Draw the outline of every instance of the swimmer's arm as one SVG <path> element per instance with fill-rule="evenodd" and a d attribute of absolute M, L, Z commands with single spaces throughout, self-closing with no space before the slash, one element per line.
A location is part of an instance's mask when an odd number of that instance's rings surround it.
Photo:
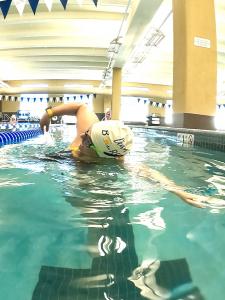
<path fill-rule="evenodd" d="M 93 123 L 98 121 L 98 119 L 95 113 L 89 109 L 87 105 L 83 103 L 70 103 L 66 104 L 62 104 L 51 108 L 52 113 L 52 117 L 55 116 L 60 116 L 69 115 L 76 116 L 77 118 L 77 129 L 79 134 L 86 131 Z M 40 126 L 43 131 L 44 127 L 45 125 L 46 127 L 47 132 L 49 130 L 50 118 L 46 112 L 42 117 L 40 121 Z"/>
<path fill-rule="evenodd" d="M 190 205 L 200 208 L 204 208 L 204 207 L 216 204 L 220 204 L 220 207 L 224 207 L 225 204 L 223 200 L 215 198 L 190 193 L 185 191 L 183 187 L 177 185 L 171 180 L 159 172 L 144 165 L 140 165 L 134 169 L 136 170 L 131 170 L 138 176 L 140 176 L 151 180 L 157 183 L 159 183 L 162 187 L 170 192 L 174 193 L 176 195 L 182 200 Z"/>
<path fill-rule="evenodd" d="M 79 103 L 70 103 L 68 104 L 62 104 L 51 108 L 52 116 L 52 117 L 56 116 L 71 115 L 76 115 L 81 106 L 85 104 Z M 48 131 L 51 118 L 49 116 L 46 111 L 42 117 L 40 121 L 40 126 L 43 132 L 44 129 L 44 126 L 46 126 L 46 130 Z"/>

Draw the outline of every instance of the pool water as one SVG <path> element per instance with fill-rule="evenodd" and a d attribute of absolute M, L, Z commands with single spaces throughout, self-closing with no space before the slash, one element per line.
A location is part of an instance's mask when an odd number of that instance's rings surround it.
<path fill-rule="evenodd" d="M 74 133 L 74 129 L 71 125 L 64 136 L 60 130 L 53 132 L 54 140 L 49 144 L 41 137 L 19 144 L 0 147 L 0 264 L 1 268 L 0 291 L 0 299 L 15 300 L 57 300 L 84 299 L 97 300 L 182 299 L 224 300 L 225 262 L 223 251 L 225 247 L 224 231 L 225 233 L 224 209 L 219 205 L 214 205 L 201 209 L 188 205 L 156 183 L 147 178 L 139 178 L 120 164 L 112 164 L 109 159 L 99 164 L 86 164 L 74 161 L 68 154 L 55 155 L 66 148 Z M 204 150 L 200 148 L 180 147 L 174 140 L 144 129 L 134 129 L 135 137 L 134 148 L 129 156 L 131 162 L 142 163 L 161 172 L 168 177 L 191 192 L 215 197 L 225 200 L 225 162 L 223 153 Z"/>

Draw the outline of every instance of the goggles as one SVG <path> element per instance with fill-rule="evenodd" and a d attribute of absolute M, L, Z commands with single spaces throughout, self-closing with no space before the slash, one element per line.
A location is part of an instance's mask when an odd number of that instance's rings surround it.
<path fill-rule="evenodd" d="M 91 149 L 95 151 L 97 154 L 97 151 L 95 145 L 94 145 L 92 140 L 88 133 L 89 130 L 84 133 L 83 143 L 86 147 Z"/>

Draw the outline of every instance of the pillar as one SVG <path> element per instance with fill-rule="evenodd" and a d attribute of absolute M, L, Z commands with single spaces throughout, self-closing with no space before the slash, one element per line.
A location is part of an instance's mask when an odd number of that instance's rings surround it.
<path fill-rule="evenodd" d="M 205 129 L 214 129 L 214 118 L 216 110 L 216 94 L 217 60 L 216 37 L 216 28 L 215 15 L 214 0 L 173 0 L 174 46 L 173 88 L 173 109 L 174 113 L 173 120 L 173 127 L 179 127 Z"/>
<path fill-rule="evenodd" d="M 112 119 L 117 120 L 115 119 L 120 119 L 121 100 L 121 77 L 122 75 L 121 68 L 113 68 L 112 88 Z"/>

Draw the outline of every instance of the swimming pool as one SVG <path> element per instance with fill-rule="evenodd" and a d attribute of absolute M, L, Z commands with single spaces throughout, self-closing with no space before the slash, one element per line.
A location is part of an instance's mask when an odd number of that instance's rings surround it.
<path fill-rule="evenodd" d="M 214 206 L 203 209 L 199 209 L 188 205 L 159 185 L 147 179 L 136 177 L 119 164 L 112 166 L 109 161 L 98 164 L 85 164 L 73 161 L 67 154 L 64 159 L 53 154 L 65 148 L 71 140 L 74 128 L 70 127 L 67 135 L 62 138 L 61 129 L 54 132 L 55 142 L 50 144 L 43 143 L 43 136 L 20 144 L 6 145 L 0 149 L 0 184 L 1 188 L 0 207 L 0 264 L 1 268 L 0 299 L 34 300 L 107 299 L 111 300 L 166 299 L 224 299 L 225 262 L 223 252 L 225 247 L 224 230 L 224 210 Z M 180 185 L 186 186 L 189 191 L 225 199 L 225 162 L 223 153 L 204 150 L 200 148 L 189 148 L 177 146 L 173 139 L 163 137 L 150 130 L 135 129 L 135 144 L 130 156 L 131 160 L 143 163 L 161 172 Z"/>

